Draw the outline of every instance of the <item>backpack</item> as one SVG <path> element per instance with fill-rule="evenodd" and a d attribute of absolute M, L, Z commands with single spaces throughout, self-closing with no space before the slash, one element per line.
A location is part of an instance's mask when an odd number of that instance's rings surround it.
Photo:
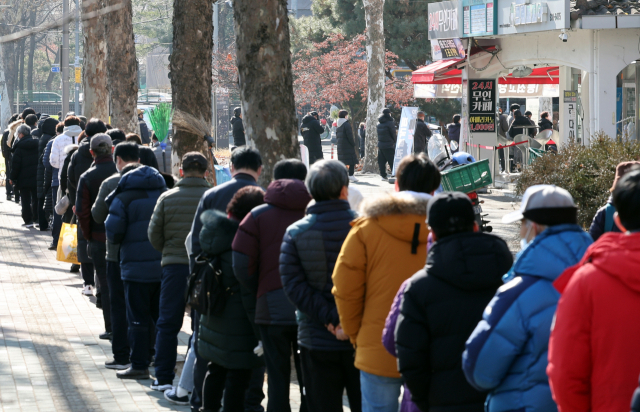
<path fill-rule="evenodd" d="M 615 207 L 610 203 L 608 203 L 605 209 L 605 219 L 604 232 L 610 232 L 613 230 L 615 222 L 614 221 L 614 215 L 616 211 Z"/>
<path fill-rule="evenodd" d="M 226 304 L 227 297 L 232 294 L 229 288 L 225 289 L 222 282 L 222 273 L 220 257 L 216 256 L 211 258 L 201 254 L 196 257 L 194 266 L 188 279 L 186 302 L 192 309 L 196 310 L 199 314 L 208 316 L 215 315 L 220 315 L 223 311 Z"/>

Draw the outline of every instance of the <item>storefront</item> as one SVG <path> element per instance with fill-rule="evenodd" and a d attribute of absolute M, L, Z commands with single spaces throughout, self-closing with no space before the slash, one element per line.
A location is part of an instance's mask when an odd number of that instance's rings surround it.
<path fill-rule="evenodd" d="M 518 0 L 503 3 L 492 0 L 459 0 L 429 4 L 429 38 L 443 59 L 413 73 L 416 97 L 462 97 L 464 126 L 469 140 L 480 144 L 495 145 L 498 133 L 474 132 L 469 127 L 469 79 L 494 79 L 498 86 L 497 98 L 526 98 L 527 110 L 536 105 L 537 112 L 556 109 L 560 144 L 572 139 L 587 144 L 600 130 L 611 137 L 634 137 L 639 135 L 638 108 L 638 80 L 636 60 L 640 60 L 640 3 L 609 2 L 609 8 L 594 2 L 580 2 L 581 10 L 568 0 L 550 0 L 543 2 L 532 0 Z M 460 56 L 449 57 L 454 53 L 452 45 L 459 43 Z"/>

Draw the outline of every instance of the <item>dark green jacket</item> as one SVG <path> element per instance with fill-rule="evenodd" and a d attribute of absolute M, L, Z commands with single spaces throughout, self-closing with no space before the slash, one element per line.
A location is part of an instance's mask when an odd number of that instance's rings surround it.
<path fill-rule="evenodd" d="M 211 187 L 204 178 L 186 177 L 179 181 L 174 188 L 161 195 L 155 207 L 148 229 L 148 238 L 155 249 L 162 252 L 162 266 L 173 264 L 189 265 L 189 259 L 185 245 L 186 238 L 190 230 L 201 196 Z"/>
<path fill-rule="evenodd" d="M 248 316 L 245 307 L 250 307 L 252 299 L 255 303 L 255 296 L 241 286 L 235 277 L 232 267 L 232 251 L 231 246 L 240 222 L 228 219 L 221 211 L 209 210 L 202 213 L 201 218 L 203 225 L 199 238 L 203 251 L 211 256 L 221 256 L 222 282 L 225 289 L 229 289 L 224 310 L 220 316 L 202 316 L 198 336 L 198 354 L 207 360 L 229 369 L 252 369 L 262 364 L 262 359 L 254 354 L 253 350 L 258 344 L 257 334 Z"/>

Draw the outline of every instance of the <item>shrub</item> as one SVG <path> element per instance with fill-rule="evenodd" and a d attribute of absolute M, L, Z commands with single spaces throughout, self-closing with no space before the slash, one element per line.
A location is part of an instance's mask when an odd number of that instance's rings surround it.
<path fill-rule="evenodd" d="M 516 187 L 517 194 L 523 194 L 528 187 L 538 184 L 552 184 L 566 189 L 570 192 L 579 208 L 578 215 L 578 223 L 585 228 L 588 228 L 595 214 L 599 208 L 605 205 L 610 195 L 610 189 L 614 179 L 616 166 L 621 162 L 640 159 L 640 143 L 627 141 L 618 142 L 601 133 L 597 135 L 595 141 L 589 146 L 583 146 L 574 142 L 561 146 L 558 154 L 547 153 L 533 162 L 531 166 L 523 172 Z"/>

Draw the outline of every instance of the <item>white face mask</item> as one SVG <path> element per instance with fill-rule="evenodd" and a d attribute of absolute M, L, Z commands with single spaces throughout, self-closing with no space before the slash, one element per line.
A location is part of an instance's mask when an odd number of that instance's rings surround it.
<path fill-rule="evenodd" d="M 533 224 L 529 221 L 527 220 L 525 224 L 527 225 L 528 229 L 524 238 L 520 240 L 520 244 L 521 250 L 525 249 L 531 244 L 532 240 L 528 240 L 529 235 L 533 227 Z"/>

